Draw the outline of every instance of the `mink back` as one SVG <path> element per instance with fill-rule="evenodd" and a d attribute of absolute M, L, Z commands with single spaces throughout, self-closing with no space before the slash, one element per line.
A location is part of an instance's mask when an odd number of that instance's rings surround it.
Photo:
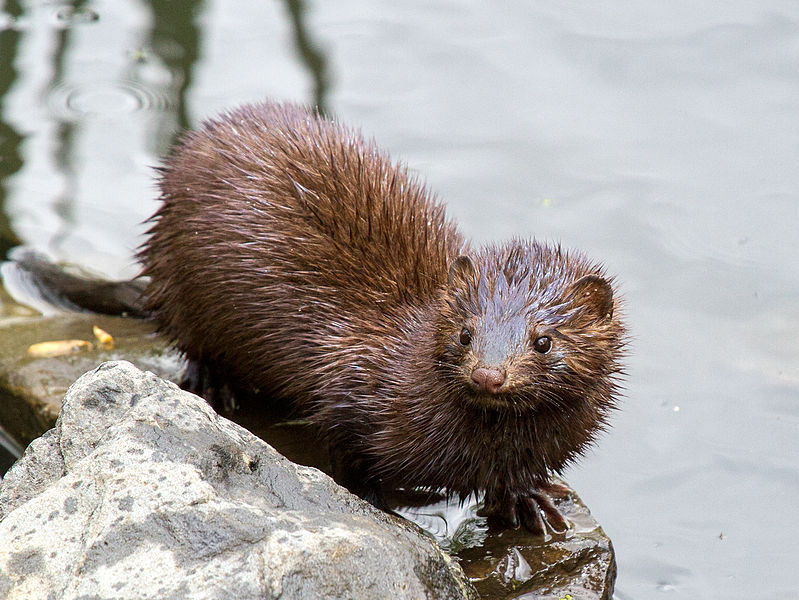
<path fill-rule="evenodd" d="M 356 131 L 324 119 L 302 106 L 268 103 L 245 106 L 206 122 L 199 131 L 187 133 L 161 172 L 161 204 L 139 256 L 144 274 L 151 278 L 146 309 L 189 358 L 216 364 L 231 378 L 304 404 L 348 392 L 364 378 L 352 361 L 380 350 L 381 340 L 403 328 L 403 318 L 390 319 L 403 305 L 424 303 L 436 294 L 447 277 L 447 263 L 464 248 L 464 241 L 440 205 L 402 165 L 396 164 Z"/>

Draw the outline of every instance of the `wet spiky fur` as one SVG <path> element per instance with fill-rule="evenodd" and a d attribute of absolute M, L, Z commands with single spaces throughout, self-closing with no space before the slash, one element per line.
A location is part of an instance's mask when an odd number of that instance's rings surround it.
<path fill-rule="evenodd" d="M 616 298 L 601 268 L 581 255 L 531 241 L 514 241 L 472 252 L 441 206 L 403 166 L 395 164 L 358 133 L 295 105 L 258 104 L 229 112 L 183 138 L 161 175 L 162 204 L 139 256 L 149 277 L 147 310 L 190 359 L 210 366 L 226 384 L 297 403 L 346 454 L 363 465 L 367 473 L 393 485 L 425 486 L 462 495 L 485 489 L 492 496 L 527 494 L 579 455 L 604 425 L 615 401 L 623 334 Z M 507 368 L 506 388 L 490 396 L 475 389 L 469 373 L 487 360 Z M 585 276 L 594 276 L 608 305 L 575 296 L 574 285 Z M 552 350 L 543 355 L 533 350 L 532 343 L 543 334 L 553 338 Z M 470 268 L 454 275 L 450 267 L 461 253 L 471 254 Z M 471 330 L 474 339 L 467 348 L 458 340 L 464 326 Z"/>

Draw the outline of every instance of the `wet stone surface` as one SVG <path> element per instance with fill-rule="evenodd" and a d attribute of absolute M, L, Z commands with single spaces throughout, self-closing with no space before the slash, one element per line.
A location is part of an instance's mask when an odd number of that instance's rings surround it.
<path fill-rule="evenodd" d="M 498 529 L 489 527 L 484 519 L 476 514 L 479 504 L 473 497 L 461 505 L 458 501 L 421 495 L 417 493 L 398 493 L 393 496 L 392 508 L 434 535 L 441 546 L 458 558 L 463 569 L 483 598 L 544 598 L 611 599 L 616 572 L 615 559 L 611 543 L 574 491 L 564 486 L 563 492 L 552 496 L 554 503 L 571 524 L 568 531 L 556 533 L 549 528 L 546 537 L 532 536 L 522 529 Z"/>
<path fill-rule="evenodd" d="M 164 340 L 156 337 L 152 324 L 141 320 L 85 314 L 66 314 L 48 317 L 36 316 L 21 317 L 5 322 L 0 328 L 0 424 L 14 440 L 24 446 L 53 426 L 58 415 L 64 395 L 71 384 L 82 374 L 109 360 L 126 359 L 142 369 L 150 371 L 169 380 L 177 380 L 182 374 L 183 362 Z M 28 348 L 34 344 L 61 340 L 83 340 L 91 343 L 93 347 L 80 349 L 62 356 L 40 357 L 28 355 Z M 102 347 L 92 332 L 95 325 L 112 335 L 114 340 L 113 347 Z"/>

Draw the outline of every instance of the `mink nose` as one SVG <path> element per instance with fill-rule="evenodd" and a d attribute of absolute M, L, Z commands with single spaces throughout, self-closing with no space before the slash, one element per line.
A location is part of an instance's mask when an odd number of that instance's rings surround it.
<path fill-rule="evenodd" d="M 504 370 L 494 367 L 478 367 L 472 371 L 471 376 L 472 381 L 476 384 L 479 390 L 494 394 L 498 392 L 503 385 L 506 377 Z"/>

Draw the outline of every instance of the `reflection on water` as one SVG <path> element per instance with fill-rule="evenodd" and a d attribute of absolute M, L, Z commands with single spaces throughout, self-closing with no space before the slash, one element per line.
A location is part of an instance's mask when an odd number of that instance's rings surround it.
<path fill-rule="evenodd" d="M 207 14 L 208 6 L 200 0 L 154 0 L 146 4 L 67 2 L 31 4 L 24 12 L 16 2 L 6 7 L 2 55 L 1 123 L 8 133 L 4 135 L 0 186 L 11 202 L 2 214 L 15 214 L 15 225 L 3 227 L 2 251 L 23 241 L 59 259 L 90 265 L 99 273 L 112 277 L 132 277 L 137 269 L 132 259 L 144 228 L 143 221 L 154 211 L 153 168 L 167 154 L 178 133 L 190 126 L 188 91 L 194 86 L 203 39 L 203 22 L 228 18 L 230 13 Z M 324 110 L 329 79 L 326 59 L 306 24 L 307 9 L 303 1 L 287 0 L 283 11 L 274 6 L 270 29 L 283 28 L 296 49 L 297 63 L 306 70 L 314 101 Z M 17 150 L 21 141 L 19 129 L 30 133 L 24 163 Z M 27 65 L 19 78 L 14 70 L 15 62 Z M 124 249 L 115 256 L 107 250 L 112 247 Z"/>
<path fill-rule="evenodd" d="M 13 28 L 13 24 L 22 12 L 20 4 L 15 0 L 10 0 L 5 3 L 4 12 L 0 14 L 0 255 L 5 256 L 9 249 L 20 242 L 11 227 L 5 206 L 7 194 L 7 179 L 21 168 L 22 160 L 19 150 L 22 137 L 14 127 L 5 120 L 4 99 L 15 80 L 17 75 L 15 64 L 20 37 L 20 33 Z"/>
<path fill-rule="evenodd" d="M 172 81 L 169 97 L 176 108 L 175 123 L 166 129 L 172 133 L 186 129 L 190 126 L 187 110 L 186 95 L 193 82 L 193 70 L 198 58 L 201 41 L 201 30 L 198 26 L 198 21 L 202 14 L 203 2 L 199 0 L 152 0 L 148 3 L 152 11 L 153 25 L 148 32 L 147 39 L 143 46 L 151 51 L 167 69 Z"/>
<path fill-rule="evenodd" d="M 306 2 L 302 0 L 285 0 L 286 8 L 292 24 L 295 43 L 300 57 L 307 67 L 313 82 L 312 104 L 316 106 L 322 114 L 328 113 L 326 97 L 330 83 L 326 58 L 305 23 L 306 9 Z"/>

